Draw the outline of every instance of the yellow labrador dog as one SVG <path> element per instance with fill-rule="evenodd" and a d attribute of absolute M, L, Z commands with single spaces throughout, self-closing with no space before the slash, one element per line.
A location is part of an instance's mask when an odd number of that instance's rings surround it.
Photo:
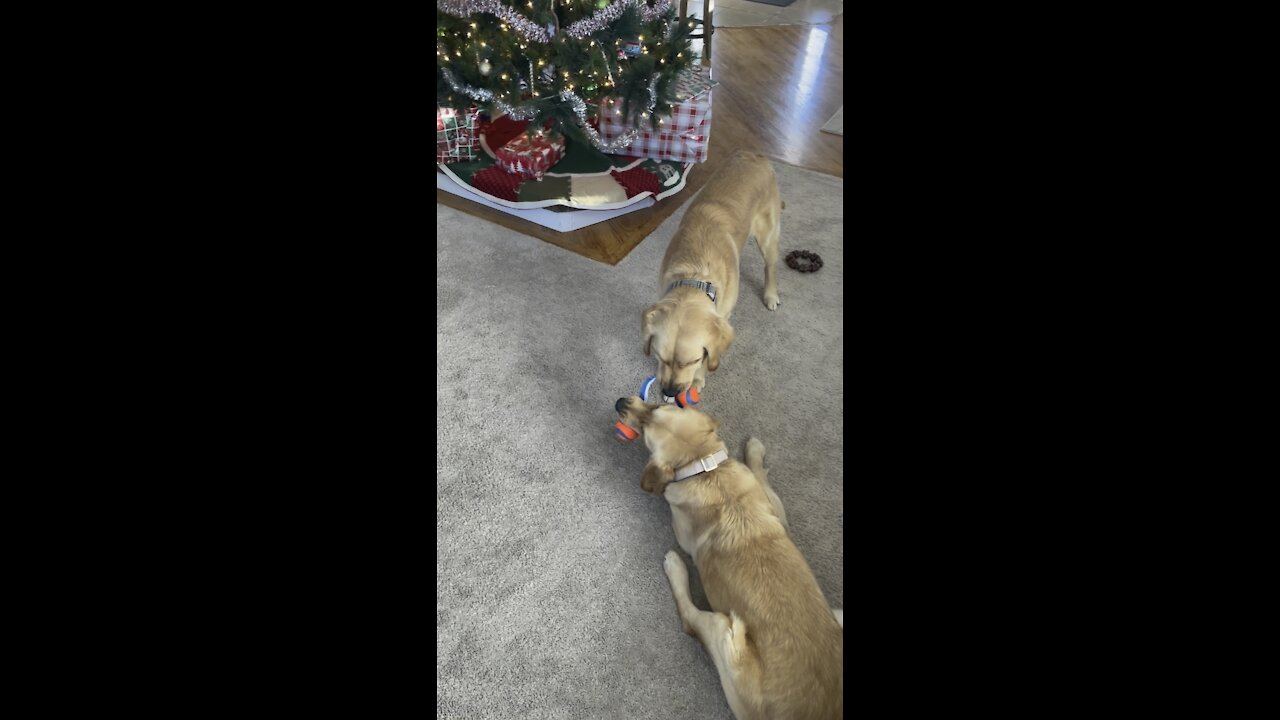
<path fill-rule="evenodd" d="M 700 611 L 689 597 L 687 567 L 674 550 L 667 553 L 664 566 L 685 632 L 699 639 L 715 662 L 729 706 L 738 720 L 777 718 L 842 718 L 843 611 L 831 609 L 806 561 L 791 540 L 782 503 L 769 484 L 763 463 L 764 445 L 753 437 L 746 446 L 745 465 L 732 459 L 717 434 L 718 422 L 697 410 L 647 403 L 633 397 L 618 399 L 615 407 L 624 422 L 643 433 L 650 455 L 641 484 L 642 488 L 669 501 L 677 543 L 693 558 L 713 611 Z"/>
<path fill-rule="evenodd" d="M 779 249 L 781 199 L 771 162 L 761 155 L 738 151 L 704 187 L 699 196 L 687 210 L 665 254 L 660 271 L 660 300 L 642 313 L 642 334 L 646 358 L 656 352 L 659 366 L 658 385 L 666 397 L 675 397 L 692 386 L 702 390 L 707 370 L 717 370 L 721 356 L 735 337 L 729 320 L 739 295 L 740 255 L 750 235 L 756 239 L 765 263 L 764 303 L 770 311 L 779 306 L 776 271 Z"/>

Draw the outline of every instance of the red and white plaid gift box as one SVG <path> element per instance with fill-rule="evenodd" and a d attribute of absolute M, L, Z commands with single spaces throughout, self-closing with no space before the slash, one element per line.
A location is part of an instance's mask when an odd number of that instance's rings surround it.
<path fill-rule="evenodd" d="M 672 115 L 660 117 L 659 131 L 654 131 L 647 120 L 642 120 L 639 137 L 629 145 L 610 152 L 613 154 L 683 162 L 705 162 L 711 127 L 712 103 L 712 88 L 718 83 L 710 78 L 710 67 L 695 65 L 687 70 L 677 81 L 676 97 L 681 101 L 672 107 Z M 598 130 L 602 140 L 606 142 L 616 141 L 630 128 L 622 122 L 620 101 L 607 99 L 602 102 Z"/>
<path fill-rule="evenodd" d="M 474 160 L 479 146 L 479 137 L 477 131 L 477 125 L 479 112 L 478 107 L 473 106 L 463 111 L 437 106 L 437 136 L 436 141 L 437 163 L 448 163 Z"/>
<path fill-rule="evenodd" d="M 522 132 L 494 153 L 496 164 L 509 172 L 531 179 L 539 179 L 563 157 L 565 148 L 564 137 L 553 131 L 541 131 L 531 136 Z"/>

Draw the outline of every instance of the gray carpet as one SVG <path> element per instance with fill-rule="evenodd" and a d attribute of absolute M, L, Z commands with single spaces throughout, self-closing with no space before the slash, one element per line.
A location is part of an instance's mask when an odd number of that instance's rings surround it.
<path fill-rule="evenodd" d="M 684 209 L 666 221 L 619 265 L 610 267 L 437 204 L 437 718 L 640 718 L 648 719 L 732 718 L 710 659 L 697 641 L 683 633 L 662 567 L 663 554 L 675 545 L 668 505 L 638 488 L 646 454 L 641 440 L 623 445 L 612 438 L 615 398 L 635 392 L 654 364 L 642 355 L 639 313 L 656 299 L 659 263 Z M 760 301 L 764 265 L 754 241 L 743 251 L 743 290 L 733 318 L 738 338 L 709 379 L 702 407 L 722 422 L 721 433 L 736 458 L 752 434 L 764 441 L 771 482 L 785 504 L 793 535 L 833 607 L 843 607 L 843 180 L 776 164 L 784 202 L 781 249 L 819 252 L 826 265 L 815 274 L 800 274 L 779 261 L 780 308 L 771 314 Z M 708 607 L 690 562 L 694 601 Z"/>

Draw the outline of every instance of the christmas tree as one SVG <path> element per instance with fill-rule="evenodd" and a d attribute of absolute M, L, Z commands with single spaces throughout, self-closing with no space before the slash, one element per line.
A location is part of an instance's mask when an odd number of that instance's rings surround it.
<path fill-rule="evenodd" d="M 620 100 L 620 112 L 631 127 L 657 127 L 658 116 L 671 112 L 677 73 L 694 63 L 689 37 L 698 20 L 678 21 L 671 0 L 437 0 L 437 104 L 444 107 L 461 108 L 476 104 L 493 116 L 506 114 L 517 120 L 530 119 L 530 129 L 549 124 L 566 136 L 608 150 L 627 146 L 636 133 L 628 133 L 610 146 L 587 123 L 604 97 Z"/>

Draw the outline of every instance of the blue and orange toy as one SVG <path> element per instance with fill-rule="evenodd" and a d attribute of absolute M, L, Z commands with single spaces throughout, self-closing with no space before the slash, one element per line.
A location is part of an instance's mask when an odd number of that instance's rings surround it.
<path fill-rule="evenodd" d="M 697 388 L 690 386 L 689 389 L 674 398 L 665 398 L 665 402 L 677 404 L 680 408 L 688 408 L 699 404 L 701 400 L 700 394 Z M 616 439 L 627 442 L 639 436 L 637 431 L 619 420 L 614 426 Z M 656 380 L 656 374 L 646 379 L 640 387 L 638 396 L 641 400 L 646 402 Z"/>
<path fill-rule="evenodd" d="M 638 432 L 619 420 L 615 425 L 615 438 L 623 442 L 627 442 L 638 437 Z"/>
<path fill-rule="evenodd" d="M 664 396 L 665 403 L 674 403 L 683 408 L 691 407 L 700 403 L 701 399 L 698 389 L 691 385 L 686 391 L 674 398 L 668 398 Z M 656 375 L 652 375 L 643 382 L 640 388 L 639 396 L 642 400 L 647 401 L 648 396 L 656 380 Z"/>

